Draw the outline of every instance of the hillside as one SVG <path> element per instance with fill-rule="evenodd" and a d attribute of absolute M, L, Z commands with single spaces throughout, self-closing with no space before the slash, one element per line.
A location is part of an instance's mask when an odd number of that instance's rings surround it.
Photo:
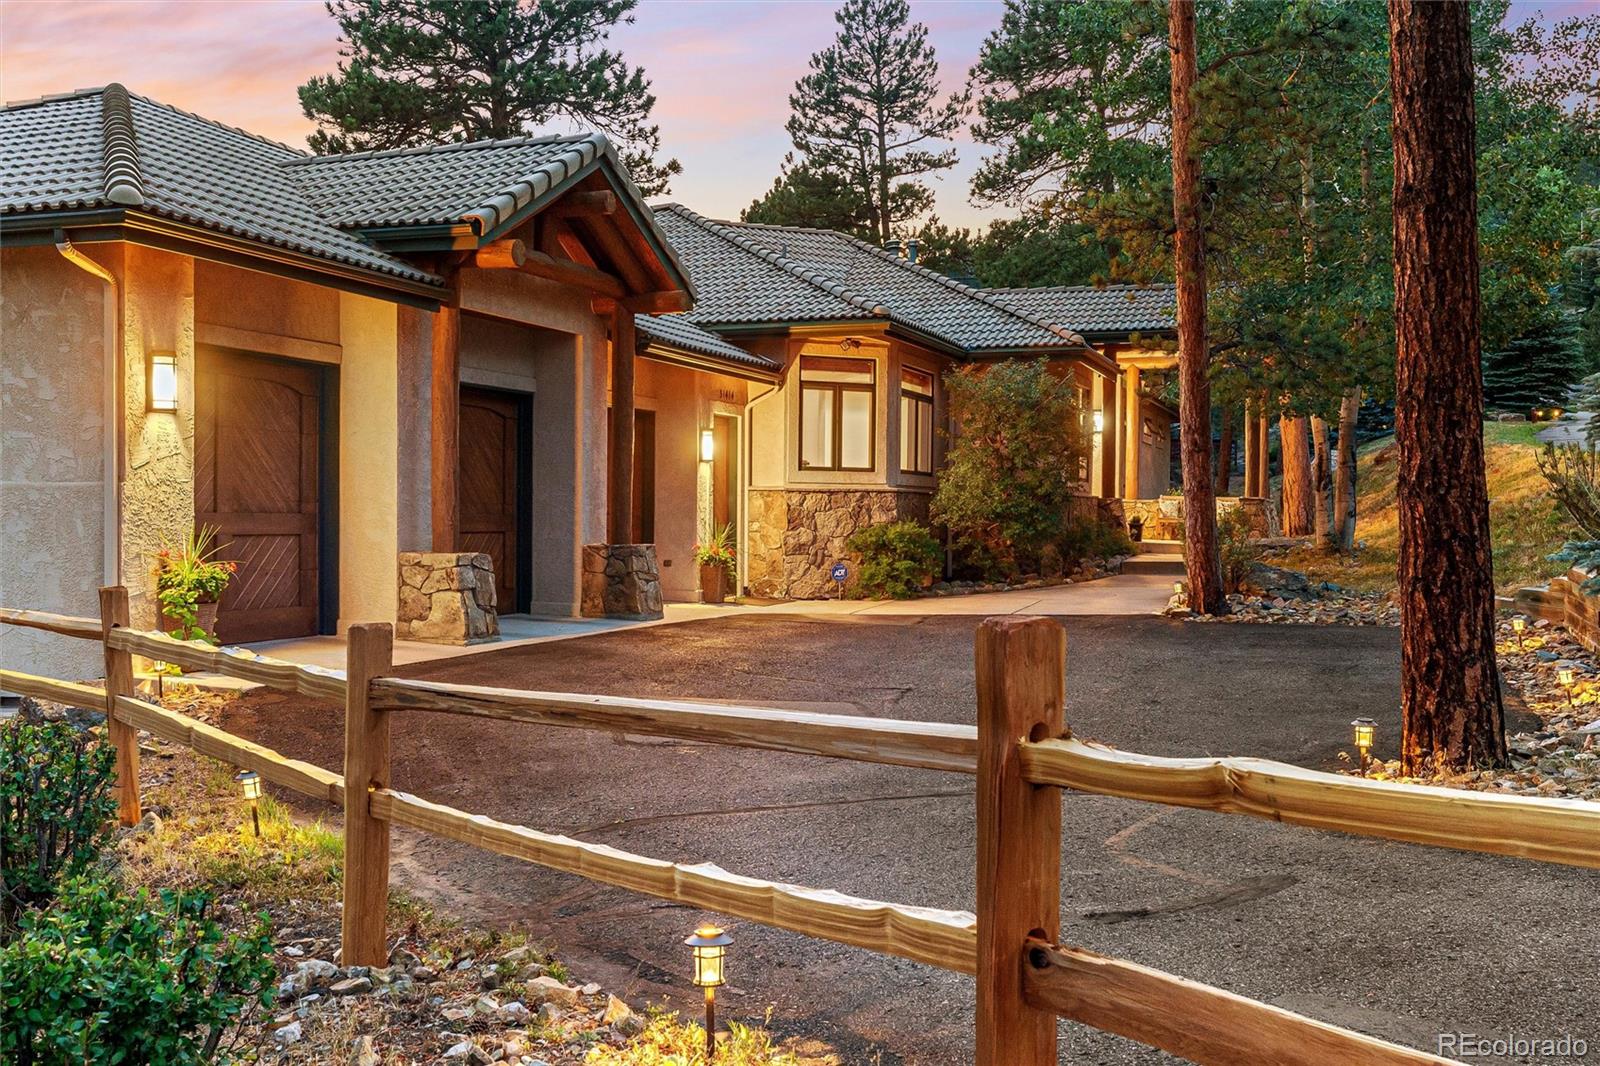
<path fill-rule="evenodd" d="M 1551 497 L 1536 464 L 1535 427 L 1527 423 L 1485 423 L 1486 462 L 1496 587 L 1504 594 L 1521 586 L 1541 582 L 1565 569 L 1547 558 L 1570 535 L 1570 523 Z M 1394 587 L 1398 545 L 1396 494 L 1397 471 L 1392 437 L 1371 442 L 1358 453 L 1358 511 L 1356 537 L 1359 547 L 1353 562 L 1299 549 L 1272 560 L 1320 579 L 1366 591 L 1385 591 Z"/>

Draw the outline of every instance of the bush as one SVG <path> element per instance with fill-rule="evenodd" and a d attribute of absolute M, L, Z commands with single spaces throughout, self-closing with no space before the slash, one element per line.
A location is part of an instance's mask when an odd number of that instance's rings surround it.
<path fill-rule="evenodd" d="M 1234 507 L 1219 517 L 1217 529 L 1221 575 L 1225 593 L 1240 593 L 1253 567 L 1259 556 L 1259 552 L 1251 543 L 1251 534 L 1248 517 L 1242 508 Z"/>
<path fill-rule="evenodd" d="M 109 882 L 79 878 L 66 883 L 53 906 L 23 915 L 16 938 L 0 950 L 0 982 L 7 1025 L 0 1027 L 0 1061 L 25 1066 L 107 1066 L 123 1063 L 180 1066 L 209 1062 L 252 1000 L 265 1007 L 270 1001 L 273 980 L 272 945 L 264 921 L 249 936 L 227 937 L 207 915 L 208 897 L 202 894 L 124 894 Z"/>
<path fill-rule="evenodd" d="M 14 928 L 20 911 L 49 902 L 60 878 L 81 873 L 93 863 L 110 838 L 117 803 L 111 793 L 115 755 L 112 745 L 101 743 L 63 723 L 36 725 L 14 720 L 0 727 L 0 891 L 0 940 Z"/>
<path fill-rule="evenodd" d="M 1582 583 L 1584 592 L 1600 592 L 1600 479 L 1597 475 L 1597 452 L 1576 446 L 1546 444 L 1538 457 L 1538 469 L 1550 485 L 1554 498 L 1580 532 L 1583 539 L 1569 541 L 1549 558 L 1589 572 L 1593 575 Z"/>
<path fill-rule="evenodd" d="M 968 366 L 945 376 L 951 409 L 960 431 L 954 436 L 932 505 L 933 520 L 948 527 L 962 547 L 979 546 L 1006 572 L 1015 573 L 1035 560 L 1040 550 L 1061 535 L 1067 505 L 1090 446 L 1071 382 L 1055 377 L 1044 363 L 1008 361 L 988 366 Z"/>
<path fill-rule="evenodd" d="M 1064 564 L 1074 563 L 1087 559 L 1100 559 L 1132 554 L 1134 550 L 1133 545 L 1123 530 L 1109 523 L 1090 518 L 1076 518 L 1068 520 L 1055 546 Z"/>
<path fill-rule="evenodd" d="M 847 542 L 847 547 L 861 556 L 857 588 L 865 595 L 901 599 L 913 597 L 940 571 L 943 547 L 930 531 L 915 521 L 902 520 L 868 527 L 852 535 Z"/>

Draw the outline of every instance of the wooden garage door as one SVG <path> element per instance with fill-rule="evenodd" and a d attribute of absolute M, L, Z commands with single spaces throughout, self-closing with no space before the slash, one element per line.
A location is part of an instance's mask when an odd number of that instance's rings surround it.
<path fill-rule="evenodd" d="M 236 561 L 239 570 L 220 603 L 218 636 L 227 644 L 315 634 L 318 623 L 318 482 L 321 368 L 231 353 L 202 351 L 196 386 L 195 523 L 217 528 L 220 557 Z"/>
<path fill-rule="evenodd" d="M 522 540 L 519 486 L 521 477 L 522 399 L 514 394 L 464 386 L 461 391 L 459 433 L 460 550 L 490 555 L 496 579 L 497 609 L 505 615 L 523 609 L 518 597 L 519 545 Z"/>

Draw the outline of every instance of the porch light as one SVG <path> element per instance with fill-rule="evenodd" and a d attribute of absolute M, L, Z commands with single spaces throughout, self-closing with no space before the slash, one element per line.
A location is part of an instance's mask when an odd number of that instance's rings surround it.
<path fill-rule="evenodd" d="M 1092 421 L 1093 433 L 1098 434 L 1103 433 L 1105 426 L 1105 416 L 1103 410 L 1096 409 L 1092 415 Z"/>
<path fill-rule="evenodd" d="M 712 462 L 715 457 L 715 435 L 713 429 L 703 429 L 700 434 L 700 444 L 699 448 L 700 460 L 704 462 Z"/>
<path fill-rule="evenodd" d="M 1375 741 L 1376 723 L 1374 719 L 1367 717 L 1360 717 L 1351 722 L 1354 742 L 1358 749 L 1360 769 L 1362 776 L 1366 776 L 1370 755 L 1370 751 Z"/>
<path fill-rule="evenodd" d="M 240 784 L 244 799 L 249 802 L 251 811 L 254 833 L 256 837 L 260 837 L 259 814 L 258 806 L 262 793 L 262 784 L 258 773 L 252 770 L 243 770 L 235 776 L 235 780 Z"/>
<path fill-rule="evenodd" d="M 147 412 L 170 412 L 176 410 L 178 395 L 176 353 L 169 351 L 152 351 L 147 354 Z"/>
<path fill-rule="evenodd" d="M 1524 618 L 1519 617 L 1512 620 L 1511 625 L 1517 641 L 1519 651 L 1523 651 L 1523 636 L 1526 626 L 1526 622 Z"/>
<path fill-rule="evenodd" d="M 706 1053 L 709 1061 L 715 1054 L 715 988 L 725 984 L 725 950 L 733 941 L 721 928 L 711 924 L 704 924 L 683 942 L 692 948 L 695 966 L 693 982 L 705 990 L 705 1007 Z"/>

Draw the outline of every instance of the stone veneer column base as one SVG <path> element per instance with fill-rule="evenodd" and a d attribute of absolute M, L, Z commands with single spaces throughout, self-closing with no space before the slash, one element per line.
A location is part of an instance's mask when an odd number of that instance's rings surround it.
<path fill-rule="evenodd" d="M 583 617 L 603 617 L 648 620 L 661 619 L 664 615 L 660 576 L 654 544 L 590 544 L 583 547 L 582 598 L 580 612 Z"/>
<path fill-rule="evenodd" d="M 399 602 L 396 629 L 396 639 L 457 646 L 481 643 L 499 639 L 494 575 L 490 555 L 479 553 L 437 553 L 405 552 L 399 554 Z"/>
<path fill-rule="evenodd" d="M 820 599 L 838 596 L 838 588 L 829 575 L 834 562 L 847 562 L 854 576 L 859 561 L 846 545 L 853 533 L 870 526 L 906 519 L 928 522 L 929 493 L 894 489 L 854 489 L 798 490 L 773 489 L 749 491 L 749 538 L 747 583 L 753 595 L 800 599 Z"/>

